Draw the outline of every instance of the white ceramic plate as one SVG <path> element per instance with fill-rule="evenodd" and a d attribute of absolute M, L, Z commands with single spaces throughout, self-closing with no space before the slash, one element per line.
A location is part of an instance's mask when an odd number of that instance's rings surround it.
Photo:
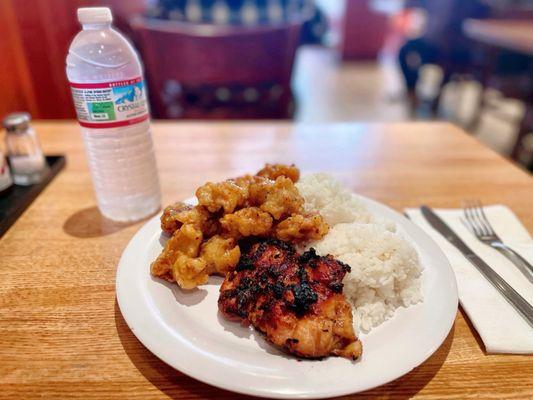
<path fill-rule="evenodd" d="M 160 252 L 164 243 L 159 224 L 159 217 L 154 217 L 145 224 L 132 239 L 123 253 L 118 267 L 116 284 L 117 298 L 122 313 L 129 327 L 141 342 L 160 359 L 180 371 L 203 382 L 232 391 L 252 395 L 276 398 L 324 398 L 359 392 L 387 383 L 404 375 L 423 362 L 441 345 L 451 328 L 455 318 L 458 302 L 455 276 L 445 256 L 436 244 L 419 228 L 399 213 L 370 199 L 362 198 L 367 207 L 375 214 L 396 222 L 400 232 L 411 240 L 418 250 L 424 269 L 422 283 L 424 302 L 410 307 L 398 309 L 393 317 L 366 335 L 360 335 L 363 345 L 363 357 L 355 362 L 341 358 L 330 357 L 321 361 L 298 360 L 275 349 L 253 330 L 225 320 L 217 311 L 218 291 L 222 278 L 212 276 L 207 285 L 191 291 L 185 291 L 151 276 L 149 270 L 150 264 Z"/>

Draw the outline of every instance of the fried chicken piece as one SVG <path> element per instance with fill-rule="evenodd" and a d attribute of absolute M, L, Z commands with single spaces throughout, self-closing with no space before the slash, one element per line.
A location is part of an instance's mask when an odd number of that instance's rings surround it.
<path fill-rule="evenodd" d="M 165 208 L 160 218 L 161 222 L 161 228 L 166 234 L 172 235 L 175 231 L 179 229 L 183 223 L 180 219 L 175 217 L 181 214 L 190 212 L 194 207 L 185 203 L 181 202 L 177 202 L 170 205 Z"/>
<path fill-rule="evenodd" d="M 206 270 L 207 274 L 218 274 L 223 276 L 237 265 L 240 257 L 240 249 L 234 238 L 228 237 L 227 238 L 217 235 L 212 237 L 201 245 L 199 257 L 206 261 Z"/>
<path fill-rule="evenodd" d="M 269 164 L 267 163 L 264 168 L 259 171 L 256 175 L 270 179 L 275 181 L 279 176 L 283 176 L 289 178 L 292 182 L 296 183 L 299 179 L 300 173 L 299 169 L 293 164 L 289 165 L 279 164 Z"/>
<path fill-rule="evenodd" d="M 247 192 L 244 188 L 239 186 L 234 181 L 228 180 L 227 181 L 216 183 L 209 182 L 198 188 L 196 194 L 200 205 L 206 207 L 209 212 L 214 213 L 223 208 L 224 213 L 231 213 L 236 209 L 244 205 L 247 198 Z"/>
<path fill-rule="evenodd" d="M 167 207 L 166 207 L 161 217 L 161 229 L 166 233 L 171 235 L 183 225 L 192 225 L 201 230 L 206 237 L 210 237 L 216 233 L 218 228 L 216 219 L 212 218 L 208 210 L 202 206 L 194 206 L 181 202 L 177 202 Z"/>
<path fill-rule="evenodd" d="M 158 257 L 151 265 L 151 271 L 152 275 L 167 280 L 171 282 L 178 281 L 176 273 L 183 270 L 183 264 L 180 269 L 175 271 L 173 267 L 180 255 L 189 258 L 196 258 L 199 253 L 201 243 L 203 239 L 203 235 L 201 231 L 192 225 L 184 225 L 179 229 L 173 235 L 167 242 L 162 252 Z M 184 282 L 184 278 L 179 280 Z"/>
<path fill-rule="evenodd" d="M 264 211 L 268 212 L 277 220 L 294 213 L 300 212 L 304 201 L 293 182 L 288 178 L 281 176 L 274 181 L 261 177 L 257 177 L 253 180 L 248 180 L 248 204 L 259 207 Z"/>
<path fill-rule="evenodd" d="M 207 282 L 208 278 L 207 267 L 207 262 L 202 258 L 196 257 L 194 258 L 179 252 L 177 258 L 172 267 L 172 273 L 173 277 L 179 286 L 184 289 L 192 289 Z"/>
<path fill-rule="evenodd" d="M 289 178 L 280 175 L 276 180 L 272 186 L 266 188 L 266 194 L 264 200 L 260 206 L 261 210 L 268 212 L 276 220 L 280 220 L 289 215 L 301 212 L 304 201 L 294 184 Z"/>
<path fill-rule="evenodd" d="M 200 248 L 203 238 L 203 232 L 196 227 L 192 225 L 183 225 L 176 233 L 173 237 L 177 240 L 176 250 L 180 252 L 189 257 L 194 257 L 198 256 Z"/>
<path fill-rule="evenodd" d="M 248 195 L 248 204 L 252 206 L 259 206 L 265 202 L 268 195 L 273 189 L 272 189 L 275 183 L 275 181 L 262 177 L 254 176 L 253 179 L 243 178 L 243 182 L 247 183 Z"/>
<path fill-rule="evenodd" d="M 175 280 L 172 274 L 172 266 L 176 260 L 178 253 L 177 246 L 178 248 L 178 240 L 175 235 L 167 241 L 163 250 L 157 258 L 151 265 L 151 274 L 156 277 L 164 279 L 170 282 L 174 282 Z"/>
<path fill-rule="evenodd" d="M 301 214 L 294 214 L 282 221 L 275 227 L 275 236 L 279 239 L 284 241 L 297 242 L 312 240 L 318 240 L 325 236 L 329 230 L 329 226 L 324 220 L 321 215 L 317 215 L 305 216 Z"/>
<path fill-rule="evenodd" d="M 355 359 L 361 355 L 362 347 L 353 330 L 351 309 L 342 292 L 343 287 L 342 280 L 351 267 L 336 260 L 331 256 L 319 257 L 313 249 L 299 255 L 292 246 L 279 240 L 271 239 L 242 244 L 243 254 L 235 270 L 228 273 L 221 287 L 218 303 L 220 311 L 229 319 L 251 324 L 259 331 L 265 334 L 267 340 L 295 355 L 308 358 L 319 358 L 332 355 Z"/>
<path fill-rule="evenodd" d="M 289 215 L 292 213 L 297 213 L 301 211 L 301 207 L 304 201 L 294 184 L 290 179 L 284 176 L 279 176 L 275 181 L 265 177 L 247 175 L 233 180 L 236 184 L 246 190 L 247 194 L 247 205 L 250 206 L 260 207 L 263 211 L 269 212 L 276 220 Z"/>
<path fill-rule="evenodd" d="M 279 171 L 286 171 L 294 180 L 299 174 L 297 167 L 289 167 L 278 164 L 271 166 L 267 165 L 264 171 L 278 171 L 279 175 L 274 180 L 264 176 L 257 176 L 247 175 L 226 181 L 218 184 L 208 183 L 197 190 L 197 195 L 201 204 L 207 207 L 209 211 L 214 212 L 223 206 L 225 214 L 231 213 L 236 209 L 247 206 L 261 207 L 262 210 L 268 212 L 277 220 L 292 213 L 297 213 L 301 211 L 301 207 L 304 201 L 291 179 L 283 175 Z M 223 205 L 226 198 L 233 200 L 227 206 Z M 276 173 L 272 172 L 271 176 L 276 176 Z M 227 196 L 228 192 L 235 193 Z"/>
<path fill-rule="evenodd" d="M 247 174 L 248 175 L 241 176 L 230 180 L 240 187 L 246 189 L 247 191 L 250 185 L 251 184 L 261 182 L 267 180 L 267 178 L 265 178 L 253 175 Z"/>
<path fill-rule="evenodd" d="M 244 207 L 260 205 L 260 203 L 254 199 L 254 192 L 251 193 L 250 188 L 254 186 L 259 185 L 266 183 L 272 185 L 274 184 L 274 182 L 266 178 L 248 174 L 243 176 L 232 179 L 229 180 L 234 183 L 245 191 L 246 195 L 246 201 Z"/>
<path fill-rule="evenodd" d="M 234 213 L 225 215 L 220 219 L 220 223 L 223 229 L 231 236 L 235 238 L 238 238 L 250 236 L 263 236 L 268 234 L 271 230 L 273 222 L 272 218 L 270 214 L 256 207 L 249 207 L 238 210 Z"/>

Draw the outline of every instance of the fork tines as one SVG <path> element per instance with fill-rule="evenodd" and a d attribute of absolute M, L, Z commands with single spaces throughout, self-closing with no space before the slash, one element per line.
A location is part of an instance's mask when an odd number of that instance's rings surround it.
<path fill-rule="evenodd" d="M 468 228 L 478 237 L 485 236 L 495 236 L 495 233 L 484 211 L 481 201 L 477 200 L 472 200 L 463 202 L 463 212 L 466 220 L 463 221 Z"/>

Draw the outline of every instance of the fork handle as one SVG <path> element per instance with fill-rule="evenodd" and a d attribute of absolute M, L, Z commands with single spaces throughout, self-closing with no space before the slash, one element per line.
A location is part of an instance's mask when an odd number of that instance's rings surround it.
<path fill-rule="evenodd" d="M 533 266 L 519 254 L 513 250 L 509 247 L 502 243 L 494 242 L 489 245 L 496 249 L 510 260 L 522 273 L 533 284 Z"/>

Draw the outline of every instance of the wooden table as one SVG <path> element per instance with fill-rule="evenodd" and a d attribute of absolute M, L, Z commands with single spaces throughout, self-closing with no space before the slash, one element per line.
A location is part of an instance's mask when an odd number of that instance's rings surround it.
<path fill-rule="evenodd" d="M 533 55 L 533 20 L 477 20 L 474 19 L 465 21 L 463 28 L 466 35 L 471 38 L 489 45 L 498 47 L 530 55 Z"/>
<path fill-rule="evenodd" d="M 115 300 L 115 271 L 121 252 L 142 223 L 127 226 L 104 220 L 97 211 L 78 127 L 72 122 L 42 122 L 35 125 L 47 153 L 67 153 L 67 167 L 48 187 L 0 241 L 0 399 L 65 398 L 92 399 L 164 399 L 216 398 L 239 399 L 244 397 L 200 383 L 170 368 L 145 349 L 126 326 Z M 502 203 L 511 207 L 529 229 L 533 229 L 533 181 L 529 176 L 452 125 L 441 123 L 421 123 L 378 125 L 352 124 L 300 126 L 281 123 L 232 124 L 228 123 L 157 123 L 152 127 L 165 203 L 190 196 L 198 185 L 208 180 L 222 179 L 258 169 L 266 161 L 296 162 L 304 172 L 329 171 L 343 180 L 354 190 L 383 202 L 399 210 L 424 203 L 437 207 L 457 207 L 464 198 L 480 198 L 485 204 Z M 422 365 L 397 381 L 352 398 L 404 399 L 413 397 L 426 399 L 503 398 L 533 399 L 533 357 L 484 354 L 482 344 L 463 314 L 459 311 L 454 327 L 439 350 Z"/>

